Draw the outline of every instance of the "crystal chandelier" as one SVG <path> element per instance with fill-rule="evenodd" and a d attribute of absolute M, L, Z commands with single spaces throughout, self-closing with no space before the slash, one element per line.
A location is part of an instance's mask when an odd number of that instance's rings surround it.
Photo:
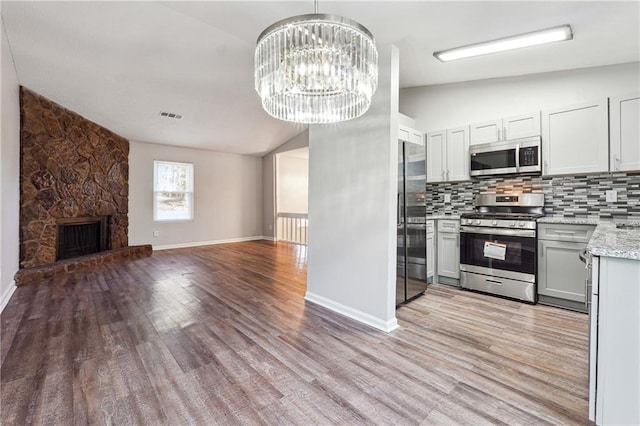
<path fill-rule="evenodd" d="M 255 88 L 261 98 L 263 107 L 270 115 L 280 120 L 308 124 L 334 123 L 359 117 L 367 111 L 377 87 L 377 51 L 373 37 L 365 27 L 354 21 L 336 15 L 318 14 L 316 0 L 314 14 L 301 15 L 278 21 L 264 30 L 258 38 L 255 53 Z"/>

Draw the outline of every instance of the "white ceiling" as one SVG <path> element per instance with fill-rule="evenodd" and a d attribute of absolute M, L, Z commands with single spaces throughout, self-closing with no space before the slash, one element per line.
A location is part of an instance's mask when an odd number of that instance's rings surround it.
<path fill-rule="evenodd" d="M 303 126 L 276 121 L 265 113 L 253 88 L 253 54 L 256 38 L 265 27 L 281 18 L 313 12 L 313 1 L 86 2 L 2 2 L 2 12 L 20 83 L 131 140 L 257 155 L 264 154 L 304 130 Z M 640 61 L 640 2 L 582 1 L 555 2 L 359 1 L 324 1 L 319 2 L 319 11 L 349 17 L 368 27 L 379 45 L 392 43 L 399 47 L 401 60 L 400 86 L 409 87 Z M 573 41 L 442 64 L 431 55 L 434 51 L 546 28 L 569 23 L 575 32 Z M 183 120 L 170 120 L 159 116 L 160 111 L 182 114 Z"/>

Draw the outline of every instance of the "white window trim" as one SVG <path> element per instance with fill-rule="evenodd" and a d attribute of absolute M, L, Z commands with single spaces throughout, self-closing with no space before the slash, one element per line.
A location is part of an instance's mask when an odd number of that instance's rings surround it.
<path fill-rule="evenodd" d="M 172 223 L 189 222 L 194 220 L 194 207 L 195 201 L 194 196 L 195 192 L 194 165 L 193 163 L 161 160 L 154 160 L 153 181 L 152 195 L 153 213 L 153 221 L 163 223 Z M 186 219 L 157 219 L 157 208 L 156 195 L 159 191 L 156 191 L 157 183 L 158 166 L 160 163 L 167 164 L 185 166 L 190 166 L 189 168 L 190 174 L 189 179 L 191 182 L 191 192 L 185 191 L 191 195 L 190 212 L 189 210 L 190 218 Z"/>

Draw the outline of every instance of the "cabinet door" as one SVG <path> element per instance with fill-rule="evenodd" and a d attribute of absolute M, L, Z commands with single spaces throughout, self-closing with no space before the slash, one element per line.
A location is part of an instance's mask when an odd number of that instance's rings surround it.
<path fill-rule="evenodd" d="M 444 233 L 438 232 L 438 239 L 437 258 L 438 266 L 438 275 L 452 278 L 459 279 L 459 234 L 453 233 Z"/>
<path fill-rule="evenodd" d="M 605 172 L 609 170 L 608 151 L 608 104 L 607 99 L 560 108 L 550 109 L 542 112 L 542 141 L 543 175 L 554 175 Z"/>
<path fill-rule="evenodd" d="M 538 240 L 538 294 L 562 299 L 586 303 L 586 285 L 585 281 L 587 272 L 584 264 L 579 260 L 578 253 L 585 248 L 586 244 L 555 241 Z"/>
<path fill-rule="evenodd" d="M 442 182 L 445 180 L 446 160 L 446 131 L 439 131 L 427 133 L 426 142 L 427 182 Z"/>
<path fill-rule="evenodd" d="M 429 279 L 434 276 L 434 263 L 435 255 L 434 251 L 435 247 L 434 240 L 434 233 L 427 233 L 427 237 L 426 241 L 427 247 L 427 257 L 426 261 L 427 267 L 427 282 L 433 282 Z"/>
<path fill-rule="evenodd" d="M 502 121 L 503 120 L 500 119 L 491 121 L 471 124 L 470 129 L 470 145 L 474 145 L 479 144 L 499 141 L 501 137 Z"/>
<path fill-rule="evenodd" d="M 424 146 L 424 135 L 421 131 L 411 129 L 410 132 L 409 136 L 410 140 L 411 143 Z"/>
<path fill-rule="evenodd" d="M 503 131 L 503 140 L 529 137 L 533 136 L 537 136 L 541 134 L 540 117 L 540 111 L 535 111 L 537 112 L 505 118 L 502 119 Z"/>
<path fill-rule="evenodd" d="M 629 171 L 640 170 L 640 94 L 637 93 L 632 95 L 616 97 L 610 98 L 610 140 L 611 148 L 610 171 Z"/>
<path fill-rule="evenodd" d="M 410 134 L 411 134 L 410 129 L 407 127 L 400 125 L 398 129 L 398 139 L 405 142 L 410 142 L 411 140 Z"/>
<path fill-rule="evenodd" d="M 447 159 L 448 165 L 446 173 L 447 181 L 460 181 L 469 180 L 469 126 L 464 126 L 447 130 Z"/>

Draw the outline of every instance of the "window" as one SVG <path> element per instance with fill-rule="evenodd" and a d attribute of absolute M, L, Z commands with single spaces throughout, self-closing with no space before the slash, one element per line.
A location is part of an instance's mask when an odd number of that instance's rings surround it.
<path fill-rule="evenodd" d="M 193 164 L 161 161 L 154 161 L 154 221 L 170 221 L 193 220 Z"/>

